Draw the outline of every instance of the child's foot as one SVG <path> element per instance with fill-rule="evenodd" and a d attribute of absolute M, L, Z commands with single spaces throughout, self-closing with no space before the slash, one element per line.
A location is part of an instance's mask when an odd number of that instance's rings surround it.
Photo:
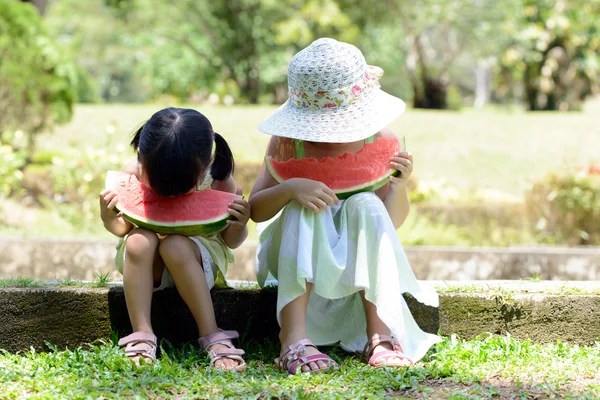
<path fill-rule="evenodd" d="M 118 346 L 125 346 L 125 355 L 131 359 L 138 367 L 142 358 L 147 363 L 155 362 L 157 346 L 157 338 L 153 333 L 147 332 L 135 332 L 118 340 Z"/>
<path fill-rule="evenodd" d="M 219 331 L 201 338 L 198 341 L 200 346 L 203 350 L 207 351 L 211 361 L 210 365 L 216 368 L 240 372 L 246 369 L 246 364 L 241 356 L 245 354 L 243 350 L 235 348 L 232 343 L 231 340 L 240 336 L 236 331 Z"/>
<path fill-rule="evenodd" d="M 296 374 L 299 370 L 303 372 L 315 372 L 326 371 L 331 369 L 336 370 L 338 369 L 337 363 L 325 354 L 320 352 L 314 344 L 309 339 L 302 339 L 287 346 L 283 341 L 281 352 L 279 358 L 275 359 L 275 363 L 281 368 L 291 374 Z"/>
<path fill-rule="evenodd" d="M 412 365 L 414 363 L 403 352 L 397 340 L 391 337 L 384 335 L 375 334 L 372 338 L 370 342 L 367 343 L 363 351 L 362 356 L 365 362 L 374 367 L 407 367 Z"/>

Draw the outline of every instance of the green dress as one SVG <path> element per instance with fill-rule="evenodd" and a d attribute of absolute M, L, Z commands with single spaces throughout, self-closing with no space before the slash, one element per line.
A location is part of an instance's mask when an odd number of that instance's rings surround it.
<path fill-rule="evenodd" d="M 348 351 L 361 351 L 367 340 L 365 315 L 359 292 L 364 289 L 366 299 L 376 305 L 379 316 L 402 346 L 404 353 L 414 361 L 421 359 L 433 344 L 441 340 L 437 336 L 422 331 L 413 318 L 402 295 L 408 292 L 420 302 L 435 307 L 439 304 L 438 296 L 434 288 L 416 279 L 384 204 L 375 193 L 364 191 L 318 213 L 309 210 L 292 201 L 272 220 L 259 224 L 260 237 L 256 264 L 258 281 L 261 286 L 278 284 L 277 317 L 281 324 L 281 309 L 305 292 L 307 281 L 313 283 L 313 289 L 309 297 L 307 313 L 307 336 L 318 345 L 338 343 Z M 296 141 L 296 158 L 301 158 L 304 154 L 303 142 Z"/>

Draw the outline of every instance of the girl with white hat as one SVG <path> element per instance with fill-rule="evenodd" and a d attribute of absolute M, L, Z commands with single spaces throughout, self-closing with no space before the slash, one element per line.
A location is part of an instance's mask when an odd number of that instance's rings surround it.
<path fill-rule="evenodd" d="M 438 296 L 433 288 L 416 280 L 395 232 L 409 212 L 406 182 L 413 169 L 411 153 L 399 152 L 390 160 L 390 166 L 400 171 L 400 176 L 391 178 L 387 185 L 377 191 L 356 194 L 341 202 L 333 191 L 321 182 L 296 177 L 278 184 L 264 165 L 249 198 L 252 219 L 259 223 L 260 241 L 257 257 L 258 282 L 263 286 L 277 280 L 278 288 L 277 317 L 281 327 L 280 338 L 282 349 L 275 363 L 290 373 L 337 369 L 336 363 L 314 346 L 338 343 L 349 352 L 363 350 L 363 358 L 372 366 L 406 367 L 420 359 L 439 338 L 420 329 L 411 315 L 402 294 L 409 293 L 423 304 L 438 306 Z M 349 44 L 325 38 L 316 41 L 293 57 L 288 70 L 289 100 L 258 127 L 262 132 L 272 135 L 266 154 L 280 161 L 309 157 L 336 157 L 348 152 L 357 152 L 367 143 L 380 137 L 393 136 L 386 126 L 403 113 L 405 106 L 403 101 L 382 91 L 378 82 L 383 72 L 380 68 L 368 65 L 359 49 Z"/>

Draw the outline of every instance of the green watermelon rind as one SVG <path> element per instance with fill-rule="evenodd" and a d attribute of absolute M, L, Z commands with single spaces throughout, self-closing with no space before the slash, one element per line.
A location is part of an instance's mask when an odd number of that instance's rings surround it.
<path fill-rule="evenodd" d="M 171 224 L 158 223 L 146 220 L 126 210 L 122 210 L 115 207 L 119 211 L 123 213 L 123 217 L 128 221 L 138 227 L 150 230 L 159 234 L 170 235 L 195 236 L 204 236 L 218 233 L 225 229 L 228 225 L 226 221 L 233 218 L 229 213 L 209 221 L 205 220 L 201 221 L 179 222 Z"/>
<path fill-rule="evenodd" d="M 159 223 L 148 220 L 130 211 L 115 206 L 115 210 L 122 213 L 124 218 L 135 226 L 142 228 L 147 229 L 159 234 L 170 235 L 195 236 L 204 236 L 219 233 L 228 227 L 227 220 L 234 219 L 228 212 L 209 220 L 182 222 L 175 222 L 170 224 L 166 223 Z M 110 188 L 114 186 L 118 180 L 118 176 L 123 173 L 116 171 L 108 171 L 105 182 L 105 187 Z"/>
<path fill-rule="evenodd" d="M 367 182 L 363 184 L 342 189 L 332 189 L 336 195 L 340 200 L 346 199 L 358 193 L 377 190 L 384 186 L 389 180 L 389 176 L 398 176 L 400 171 L 391 168 L 388 173 L 372 181 Z M 265 159 L 265 164 L 267 169 L 273 178 L 280 184 L 285 181 L 275 170 L 271 162 L 272 158 L 267 156 Z"/>

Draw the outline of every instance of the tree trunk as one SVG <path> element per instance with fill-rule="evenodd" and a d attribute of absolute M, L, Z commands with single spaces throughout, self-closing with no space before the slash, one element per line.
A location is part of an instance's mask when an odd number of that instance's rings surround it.
<path fill-rule="evenodd" d="M 447 85 L 441 77 L 432 77 L 429 73 L 424 48 L 423 50 L 422 38 L 418 35 L 414 41 L 414 49 L 419 71 L 418 76 L 413 81 L 413 89 L 414 93 L 413 100 L 413 104 L 414 108 L 431 109 L 448 109 L 447 98 Z"/>
<path fill-rule="evenodd" d="M 413 104 L 414 108 L 429 109 L 448 109 L 447 96 L 447 85 L 442 79 L 429 77 L 418 82 L 419 87 L 414 87 L 413 85 L 414 95 Z"/>
<path fill-rule="evenodd" d="M 538 111 L 538 99 L 539 91 L 535 82 L 536 78 L 539 77 L 539 73 L 536 73 L 535 70 L 539 71 L 539 67 L 536 62 L 536 64 L 527 64 L 525 70 L 523 78 L 524 80 L 525 98 L 527 105 L 528 111 Z"/>
<path fill-rule="evenodd" d="M 22 2 L 29 3 L 33 4 L 38 10 L 39 14 L 43 16 L 45 13 L 48 2 L 48 0 L 21 0 Z"/>
<path fill-rule="evenodd" d="M 489 101 L 491 97 L 492 87 L 492 74 L 490 64 L 492 63 L 488 60 L 489 61 L 481 61 L 477 67 L 475 72 L 476 78 L 475 96 L 474 103 L 474 108 L 481 108 L 486 105 Z"/>

